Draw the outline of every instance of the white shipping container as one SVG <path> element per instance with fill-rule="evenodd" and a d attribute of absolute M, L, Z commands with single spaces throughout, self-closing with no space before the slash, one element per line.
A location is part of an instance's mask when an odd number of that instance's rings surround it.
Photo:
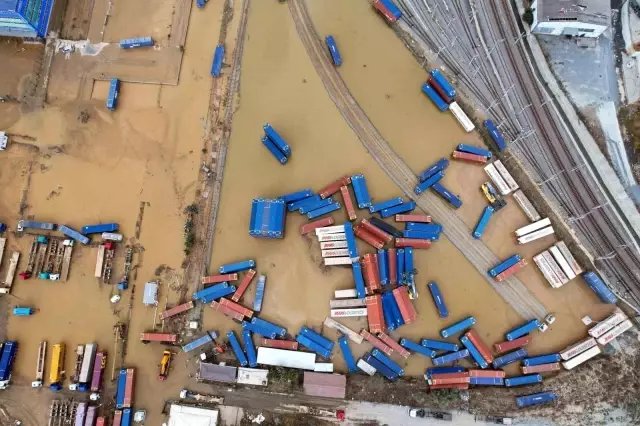
<path fill-rule="evenodd" d="M 549 251 L 544 251 L 542 254 L 547 263 L 551 268 L 554 273 L 561 283 L 561 286 L 565 284 L 569 281 L 568 279 L 559 266 Z"/>
<path fill-rule="evenodd" d="M 106 233 L 106 232 L 101 234 L 102 239 L 104 240 L 120 242 L 123 240 L 123 236 L 122 234 L 114 233 Z"/>
<path fill-rule="evenodd" d="M 325 266 L 351 265 L 352 263 L 351 258 L 347 257 L 334 257 L 330 258 L 324 258 L 324 262 Z"/>
<path fill-rule="evenodd" d="M 314 371 L 316 372 L 333 373 L 334 369 L 333 363 L 316 363 L 315 366 Z"/>
<path fill-rule="evenodd" d="M 83 358 L 80 371 L 79 378 L 79 383 L 89 383 L 92 378 L 92 372 L 94 364 L 96 354 L 97 350 L 97 344 L 93 343 L 85 345 Z"/>
<path fill-rule="evenodd" d="M 511 190 L 515 191 L 519 189 L 519 187 L 517 183 L 500 160 L 495 160 L 494 164 L 497 170 Z"/>
<path fill-rule="evenodd" d="M 331 309 L 331 314 L 330 314 L 332 318 L 349 317 L 356 317 L 367 316 L 367 308 L 351 308 L 349 309 Z"/>
<path fill-rule="evenodd" d="M 518 238 L 518 244 L 525 244 L 547 236 L 554 234 L 554 229 L 550 226 L 540 230 L 526 235 Z"/>
<path fill-rule="evenodd" d="M 6 238 L 0 238 L 0 266 L 2 263 L 3 255 L 6 243 Z"/>
<path fill-rule="evenodd" d="M 352 341 L 357 344 L 361 344 L 363 341 L 363 337 L 359 334 L 347 327 L 333 319 L 327 316 L 324 321 L 324 325 L 328 327 L 339 331 L 348 337 Z"/>
<path fill-rule="evenodd" d="M 484 169 L 496 186 L 502 195 L 508 195 L 511 191 L 509 187 L 502 177 L 501 177 L 496 168 L 493 164 L 488 164 Z"/>
<path fill-rule="evenodd" d="M 346 241 L 346 237 L 345 233 L 337 233 L 335 234 L 328 234 L 318 235 L 318 241 L 322 242 L 331 241 Z"/>
<path fill-rule="evenodd" d="M 365 299 L 338 299 L 336 300 L 330 300 L 330 308 L 346 308 L 361 307 L 366 305 Z"/>
<path fill-rule="evenodd" d="M 104 245 L 100 245 L 98 248 L 97 258 L 95 270 L 94 275 L 95 278 L 100 278 L 102 275 L 103 267 L 104 263 L 105 247 Z"/>
<path fill-rule="evenodd" d="M 248 368 L 239 367 L 237 373 L 237 383 L 250 385 L 263 386 L 268 386 L 268 370 L 264 369 Z"/>
<path fill-rule="evenodd" d="M 315 367 L 316 354 L 310 352 L 292 351 L 288 350 L 264 347 L 258 347 L 257 356 L 257 364 L 303 369 L 313 371 Z"/>
<path fill-rule="evenodd" d="M 626 331 L 633 327 L 631 320 L 627 319 L 610 330 L 597 339 L 597 342 L 601 345 L 606 345 Z"/>
<path fill-rule="evenodd" d="M 514 234 L 518 237 L 521 237 L 551 225 L 551 222 L 549 218 L 546 218 L 533 223 L 517 229 Z"/>
<path fill-rule="evenodd" d="M 345 241 L 328 241 L 326 242 L 322 242 L 320 243 L 320 247 L 322 250 L 333 249 L 347 248 L 347 242 Z"/>
<path fill-rule="evenodd" d="M 516 201 L 519 205 L 527 217 L 532 221 L 537 221 L 541 219 L 540 215 L 535 209 L 533 205 L 521 190 L 517 190 L 519 191 L 514 192 L 513 196 Z"/>
<path fill-rule="evenodd" d="M 473 123 L 459 105 L 455 101 L 449 104 L 449 109 L 460 124 L 466 132 L 470 132 L 474 130 L 475 126 Z"/>
<path fill-rule="evenodd" d="M 361 369 L 362 371 L 371 376 L 375 374 L 377 370 L 372 366 L 368 363 L 362 359 L 359 359 L 357 363 L 357 367 Z"/>
<path fill-rule="evenodd" d="M 564 361 L 574 357 L 583 352 L 597 345 L 596 339 L 589 337 L 575 344 L 568 347 L 564 350 L 560 352 L 561 357 Z"/>
<path fill-rule="evenodd" d="M 608 331 L 610 330 L 623 321 L 627 319 L 627 317 L 624 313 L 620 312 L 616 312 L 588 330 L 588 334 L 595 338 L 598 338 Z"/>
<path fill-rule="evenodd" d="M 329 226 L 325 227 L 317 228 L 315 230 L 316 235 L 333 234 L 338 233 L 344 233 L 344 225 L 338 225 L 334 226 Z"/>
<path fill-rule="evenodd" d="M 573 270 L 560 251 L 556 246 L 552 246 L 549 250 L 552 255 L 569 280 L 570 280 L 576 277 L 576 275 Z"/>
<path fill-rule="evenodd" d="M 357 297 L 357 290 L 355 289 L 346 289 L 344 290 L 335 290 L 334 295 L 335 299 L 342 298 L 353 298 Z"/>
<path fill-rule="evenodd" d="M 585 351 L 573 358 L 569 360 L 561 363 L 566 370 L 570 370 L 579 365 L 596 356 L 601 353 L 601 349 L 597 346 L 595 346 Z"/>
<path fill-rule="evenodd" d="M 551 268 L 546 261 L 543 255 L 539 254 L 533 258 L 534 262 L 538 267 L 541 272 L 550 285 L 554 288 L 558 288 L 562 286 L 562 283 L 553 272 Z"/>
<path fill-rule="evenodd" d="M 323 258 L 336 257 L 342 257 L 349 256 L 349 250 L 347 249 L 333 249 L 331 250 L 323 250 L 322 249 L 321 254 Z"/>
<path fill-rule="evenodd" d="M 577 275 L 582 274 L 583 270 L 571 253 L 564 241 L 558 241 L 555 245 L 560 251 L 565 259 L 569 264 L 575 274 Z"/>

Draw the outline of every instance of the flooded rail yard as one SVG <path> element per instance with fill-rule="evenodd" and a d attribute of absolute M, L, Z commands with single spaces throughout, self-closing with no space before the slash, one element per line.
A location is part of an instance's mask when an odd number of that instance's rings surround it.
<path fill-rule="evenodd" d="M 336 344 L 343 333 L 324 325 L 337 290 L 354 289 L 353 258 L 344 266 L 326 266 L 314 230 L 301 236 L 300 227 L 312 220 L 296 211 L 285 213 L 284 238 L 259 238 L 249 234 L 253 199 L 273 199 L 308 188 L 315 193 L 345 175 L 352 178 L 340 185 L 355 202 L 353 176 L 363 174 L 373 204 L 399 197 L 419 204 L 410 214 L 431 215 L 434 223 L 455 223 L 459 229 L 445 229 L 428 249 L 413 249 L 416 297 L 410 301 L 418 315 L 411 323 L 387 333 L 396 349 L 392 357 L 407 377 L 420 379 L 435 361 L 427 356 L 398 357 L 397 340 L 442 340 L 441 330 L 473 315 L 475 336 L 491 348 L 516 327 L 551 313 L 556 319 L 545 332 L 527 330 L 532 339 L 526 347 L 530 355 L 556 353 L 588 336 L 583 316 L 599 322 L 613 314 L 615 305 L 602 303 L 579 276 L 559 288 L 552 288 L 531 258 L 558 242 L 554 235 L 519 245 L 513 231 L 531 223 L 512 195 L 503 196 L 508 205 L 495 212 L 479 241 L 469 238 L 488 202 L 480 187 L 490 180 L 483 166 L 450 158 L 459 143 L 486 146 L 478 132 L 466 133 L 450 113 L 440 112 L 420 89 L 428 76 L 369 1 L 309 0 L 208 2 L 203 8 L 185 1 L 155 0 L 157 15 L 137 29 L 141 6 L 95 3 L 88 28 L 65 32 L 87 34 L 94 50 L 76 43 L 72 53 L 55 49 L 43 108 L 26 101 L 39 49 L 3 42 L 0 91 L 20 101 L 0 103 L 0 129 L 10 136 L 9 148 L 0 152 L 0 222 L 9 227 L 2 235 L 0 278 L 6 286 L 12 252 L 20 252 L 13 284 L 0 298 L 0 338 L 19 343 L 8 389 L 0 391 L 0 406 L 25 425 L 45 425 L 50 417 L 63 422 L 85 409 L 108 418 L 146 409 L 146 425 L 162 425 L 166 401 L 178 401 L 182 389 L 199 391 L 184 398 L 206 404 L 220 402 L 202 395 L 223 392 L 197 379 L 204 364 L 238 365 L 237 350 L 231 331 L 246 351 L 246 332 L 229 306 L 253 310 L 252 316 L 284 328 L 288 340 L 314 330 Z M 458 210 L 429 193 L 417 195 L 412 191 L 421 172 L 443 157 L 451 160 L 440 183 L 464 202 Z M 468 253 L 490 253 L 501 261 L 517 253 L 529 264 L 517 272 L 518 284 L 493 282 Z M 84 359 L 77 350 L 103 352 L 101 391 L 81 392 L 68 390 L 82 372 Z M 373 317 L 361 316 L 333 318 L 365 338 L 353 337 L 348 343 L 356 360 L 375 354 L 366 329 L 376 336 Z M 88 245 L 58 232 L 62 224 L 82 233 L 84 225 L 114 223 L 123 240 L 107 242 L 94 232 Z M 283 165 L 262 144 L 267 122 L 290 144 L 290 156 Z M 334 226 L 379 216 L 355 207 L 356 220 L 349 216 L 339 189 L 332 197 L 341 207 L 330 214 Z M 331 70 L 328 50 L 315 50 L 315 39 L 333 35 L 344 63 Z M 155 47 L 119 51 L 120 38 L 153 35 Z M 266 402 L 235 395 L 227 390 L 226 399 L 246 408 L 270 409 Z M 111 77 L 122 79 L 115 112 L 105 108 Z M 332 371 L 352 377 L 339 347 L 331 355 Z M 219 43 L 225 46 L 220 78 L 211 77 L 213 53 Z M 310 398 L 302 402 L 324 406 L 318 417 L 332 415 L 343 404 Z M 58 230 L 18 229 L 19 220 L 52 222 Z M 436 308 L 427 283 L 436 282 L 449 315 Z M 207 280 L 216 303 L 203 294 L 200 277 L 229 273 L 238 275 Z M 66 16 L 82 15 L 86 2 L 70 0 Z M 357 250 L 361 259 L 377 251 L 358 237 Z M 256 264 L 227 272 L 218 267 L 249 259 Z M 49 390 L 58 364 L 62 392 Z M 43 364 L 43 389 L 31 388 Z M 503 367 L 509 377 L 521 374 L 518 365 Z M 16 307 L 33 308 L 28 316 L 12 315 Z M 38 362 L 42 341 L 49 343 L 44 362 Z M 399 181 L 391 162 L 412 179 Z M 384 220 L 402 231 L 406 225 L 390 217 Z M 240 72 L 238 93 L 234 93 L 236 69 Z M 263 347 L 261 335 L 254 334 L 253 344 Z M 263 295 L 255 295 L 260 281 L 264 281 Z M 254 300 L 262 296 L 262 309 L 255 309 Z M 514 305 L 513 300 L 529 300 L 529 305 Z M 459 245 L 468 239 L 474 251 Z M 176 314 L 160 314 L 177 305 Z M 268 376 L 277 384 L 281 372 Z M 376 153 L 369 141 L 380 141 Z M 473 368 L 468 358 L 459 365 Z M 523 317 L 525 310 L 542 312 Z M 429 391 L 424 380 L 418 389 Z"/>

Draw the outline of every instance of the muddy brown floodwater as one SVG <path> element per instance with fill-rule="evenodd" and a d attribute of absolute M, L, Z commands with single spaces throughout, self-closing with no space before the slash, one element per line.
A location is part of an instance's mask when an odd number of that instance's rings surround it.
<path fill-rule="evenodd" d="M 20 215 L 20 204 L 25 190 L 25 215 L 78 228 L 87 223 L 116 221 L 129 241 L 145 249 L 136 259 L 135 291 L 125 292 L 118 306 L 109 303 L 113 285 L 99 285 L 93 276 L 96 248 L 76 247 L 69 282 L 17 281 L 8 304 L 38 307 L 38 314 L 29 318 L 9 317 L 7 335 L 21 342 L 15 370 L 16 385 L 25 387 L 34 377 L 39 340 L 67 343 L 66 371 L 71 375 L 73 364 L 72 352 L 77 344 L 93 341 L 114 355 L 112 325 L 127 319 L 133 292 L 131 322 L 125 365 L 137 368 L 136 407 L 148 409 L 150 425 L 160 424 L 163 400 L 176 397 L 180 388 L 193 385 L 194 361 L 179 352 L 168 380 L 160 384 L 156 379 L 163 346 L 141 344 L 136 337 L 155 326 L 154 309 L 141 306 L 142 287 L 162 264 L 170 267 L 161 277 L 160 306 L 177 304 L 177 288 L 182 276 L 184 207 L 194 202 L 211 81 L 209 74 L 211 57 L 218 38 L 222 2 L 210 2 L 204 10 L 193 7 L 178 86 L 123 84 L 117 112 L 106 111 L 107 83 L 95 82 L 90 100 L 78 100 L 74 78 L 52 78 L 50 92 L 57 94 L 43 110 L 21 115 L 15 105 L 0 105 L 0 124 L 12 133 L 32 136 L 32 146 L 15 144 L 0 156 L 0 221 L 14 226 Z M 318 242 L 297 232 L 306 219 L 295 213 L 288 215 L 285 240 L 256 239 L 247 235 L 251 198 L 276 196 L 304 188 L 318 189 L 344 174 L 364 173 L 375 202 L 402 195 L 352 132 L 327 94 L 300 41 L 286 4 L 259 0 L 251 3 L 241 79 L 240 106 L 234 119 L 211 258 L 212 266 L 253 257 L 259 273 L 268 276 L 263 318 L 283 325 L 294 335 L 301 325 L 319 326 L 328 314 L 333 291 L 354 286 L 349 268 L 322 268 Z M 398 154 L 416 173 L 452 150 L 459 142 L 482 143 L 476 134 L 465 134 L 451 116 L 439 113 L 418 89 L 426 74 L 385 23 L 374 13 L 367 1 L 309 0 L 310 12 L 320 35 L 333 34 L 345 61 L 339 72 L 366 113 Z M 476 328 L 489 344 L 501 340 L 505 331 L 523 321 L 445 237 L 429 250 L 416 250 L 419 321 L 392 334 L 417 340 L 423 337 L 437 338 L 439 329 L 460 318 L 473 314 L 478 320 Z M 556 350 L 582 337 L 586 331 L 579 318 L 587 314 L 598 320 L 609 313 L 579 280 L 553 291 L 531 265 L 517 275 L 558 319 L 545 335 L 535 335 L 532 353 Z M 501 258 L 516 252 L 528 257 L 551 245 L 553 238 L 516 248 L 511 231 L 528 222 L 513 201 L 494 218 L 486 233 L 485 242 Z M 453 162 L 443 183 L 466 202 L 458 213 L 471 228 L 485 205 L 478 186 L 486 180 L 482 168 Z M 264 122 L 269 122 L 291 143 L 293 155 L 286 167 L 276 162 L 260 143 Z M 136 20 L 133 7 L 115 11 L 108 38 L 121 38 Z M 425 284 L 432 280 L 438 281 L 450 311 L 450 321 L 439 320 Z M 205 306 L 203 328 L 224 333 L 240 326 Z M 19 270 L 25 267 L 31 238 L 10 236 L 10 248 L 23 252 Z M 166 1 L 154 24 L 146 23 L 146 29 L 161 37 L 169 20 Z M 431 363 L 425 357 L 410 357 L 405 372 L 420 376 Z M 122 272 L 124 249 L 118 249 L 113 284 Z M 144 208 L 140 237 L 132 240 L 141 204 Z M 343 320 L 355 330 L 366 327 L 366 319 Z M 242 300 L 250 307 L 256 290 L 252 286 Z M 335 355 L 336 371 L 346 371 L 340 355 Z M 343 210 L 333 214 L 337 224 L 346 220 Z M 85 109 L 91 118 L 84 124 L 77 118 Z M 357 356 L 370 348 L 365 344 L 353 348 Z M 235 4 L 235 26 L 242 5 Z M 114 360 L 112 355 L 106 372 L 109 378 Z M 360 244 L 361 254 L 373 249 Z M 234 51 L 228 37 L 227 51 Z M 23 78 L 14 74 L 15 85 Z"/>

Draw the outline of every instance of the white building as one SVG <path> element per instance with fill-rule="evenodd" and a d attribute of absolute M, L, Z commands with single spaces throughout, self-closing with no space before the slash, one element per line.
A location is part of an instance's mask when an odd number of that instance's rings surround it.
<path fill-rule="evenodd" d="M 170 408 L 169 418 L 167 426 L 217 426 L 218 422 L 219 411 L 175 404 L 172 404 Z"/>
<path fill-rule="evenodd" d="M 611 13 L 610 2 L 606 0 L 535 0 L 531 7 L 533 11 L 534 19 L 531 29 L 533 33 L 552 35 L 562 35 L 597 38 L 607 29 L 611 21 Z"/>

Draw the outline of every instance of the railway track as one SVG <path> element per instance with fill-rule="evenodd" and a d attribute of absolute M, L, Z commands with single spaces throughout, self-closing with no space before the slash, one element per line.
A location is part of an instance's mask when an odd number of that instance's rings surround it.
<path fill-rule="evenodd" d="M 384 171 L 407 196 L 415 201 L 420 209 L 427 212 L 443 225 L 445 234 L 458 250 L 464 254 L 467 258 L 513 309 L 525 318 L 543 318 L 547 310 L 527 289 L 521 281 L 514 277 L 498 284 L 487 276 L 486 271 L 500 261 L 481 241 L 472 239 L 470 230 L 456 213 L 438 196 L 429 192 L 416 196 L 413 192 L 417 179 L 413 172 L 393 150 L 376 129 L 350 92 L 332 64 L 327 51 L 314 27 L 303 0 L 289 0 L 288 5 L 298 34 L 306 50 L 328 93 L 345 120 L 356 134 L 364 146 Z"/>

